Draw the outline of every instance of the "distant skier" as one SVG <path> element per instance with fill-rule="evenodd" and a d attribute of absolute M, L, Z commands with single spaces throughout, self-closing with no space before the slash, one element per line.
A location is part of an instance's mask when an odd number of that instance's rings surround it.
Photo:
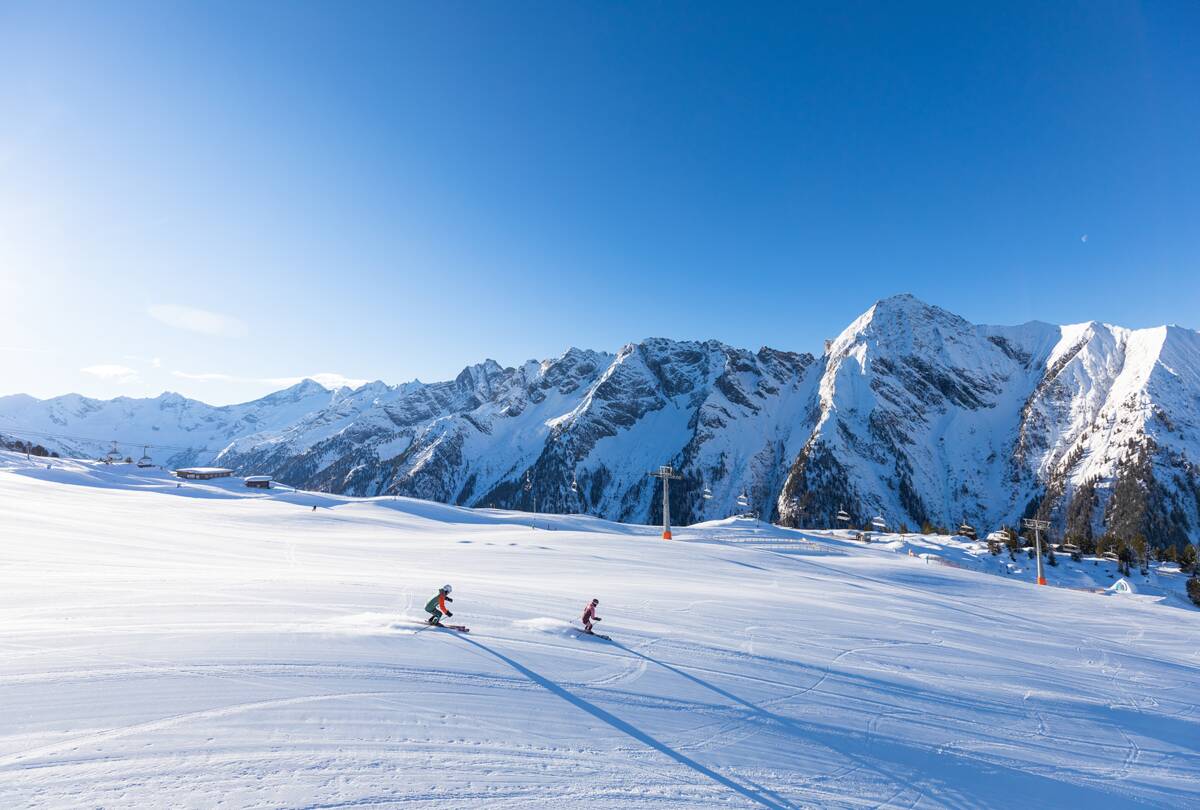
<path fill-rule="evenodd" d="M 445 584 L 438 592 L 435 596 L 428 601 L 425 607 L 426 612 L 430 614 L 427 623 L 433 625 L 440 625 L 442 616 L 453 617 L 452 612 L 447 608 L 446 603 L 454 601 L 448 595 L 452 590 L 451 585 Z"/>
<path fill-rule="evenodd" d="M 594 614 L 599 603 L 598 599 L 593 598 L 584 611 L 582 616 L 582 620 L 584 627 L 584 632 L 590 634 L 594 634 L 593 626 L 593 622 L 598 622 L 602 619 Z"/>

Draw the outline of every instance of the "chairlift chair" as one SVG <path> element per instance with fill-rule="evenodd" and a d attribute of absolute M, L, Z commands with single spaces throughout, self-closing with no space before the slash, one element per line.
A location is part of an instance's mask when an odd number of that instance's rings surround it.
<path fill-rule="evenodd" d="M 143 455 L 137 462 L 137 466 L 140 468 L 146 468 L 154 466 L 153 461 L 148 454 L 148 446 L 144 446 Z"/>
<path fill-rule="evenodd" d="M 844 510 L 840 510 L 835 517 L 837 521 L 844 524 L 848 524 L 851 520 L 851 516 Z"/>
<path fill-rule="evenodd" d="M 754 518 L 755 515 L 751 508 L 751 502 L 749 497 L 744 490 L 738 497 L 736 501 L 738 509 L 738 517 L 743 518 Z"/>
<path fill-rule="evenodd" d="M 872 519 L 871 524 L 874 529 L 881 532 L 885 530 L 887 527 L 886 521 L 882 515 L 877 515 Z"/>

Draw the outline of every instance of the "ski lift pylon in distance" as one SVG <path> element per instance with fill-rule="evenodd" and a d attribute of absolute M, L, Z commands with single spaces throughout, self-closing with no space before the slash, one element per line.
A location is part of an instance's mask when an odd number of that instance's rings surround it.
<path fill-rule="evenodd" d="M 847 524 L 851 521 L 851 517 L 848 512 L 843 509 L 838 512 L 836 516 L 836 520 L 841 523 Z"/>
<path fill-rule="evenodd" d="M 705 500 L 709 500 L 714 497 L 712 492 L 709 486 L 705 485 L 703 488 L 702 497 Z"/>
<path fill-rule="evenodd" d="M 882 515 L 877 515 L 872 519 L 871 524 L 874 529 L 881 532 L 887 528 L 886 521 Z"/>

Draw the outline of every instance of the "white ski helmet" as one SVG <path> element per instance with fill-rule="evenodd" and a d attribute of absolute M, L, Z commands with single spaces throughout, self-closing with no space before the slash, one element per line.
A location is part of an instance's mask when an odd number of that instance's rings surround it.
<path fill-rule="evenodd" d="M 451 585 L 447 584 L 441 588 L 441 592 L 442 591 L 446 593 L 451 593 L 452 589 Z"/>

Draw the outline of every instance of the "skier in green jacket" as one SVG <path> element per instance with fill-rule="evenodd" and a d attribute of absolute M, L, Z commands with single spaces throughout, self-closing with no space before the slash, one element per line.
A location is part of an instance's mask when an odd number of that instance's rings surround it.
<path fill-rule="evenodd" d="M 443 615 L 447 617 L 452 617 L 452 612 L 447 608 L 446 603 L 454 601 L 448 596 L 452 590 L 451 585 L 445 584 L 438 592 L 435 596 L 428 601 L 425 607 L 426 612 L 430 614 L 427 623 L 433 625 L 439 625 Z"/>

